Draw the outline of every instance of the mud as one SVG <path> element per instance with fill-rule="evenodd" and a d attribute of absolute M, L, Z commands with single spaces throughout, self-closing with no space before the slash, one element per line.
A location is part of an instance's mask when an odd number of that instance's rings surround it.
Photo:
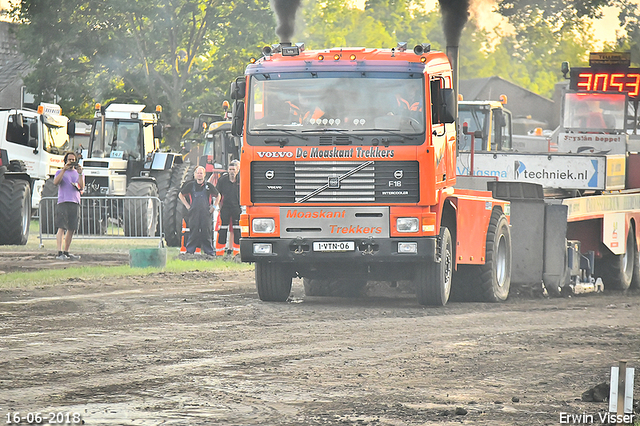
<path fill-rule="evenodd" d="M 516 297 L 502 304 L 453 303 L 443 308 L 422 308 L 403 287 L 372 286 L 364 298 L 305 297 L 301 281 L 295 281 L 292 297 L 289 303 L 263 303 L 257 299 L 252 272 L 214 272 L 164 273 L 114 280 L 87 281 L 80 277 L 55 287 L 0 290 L 0 421 L 7 422 L 7 413 L 79 413 L 86 425 L 184 425 L 207 424 L 234 425 L 559 425 L 562 413 L 589 414 L 599 425 L 598 412 L 607 408 L 607 402 L 581 402 L 581 393 L 598 384 L 609 380 L 610 367 L 626 359 L 630 366 L 640 367 L 640 293 L 618 293 L 558 299 Z M 635 395 L 640 395 L 640 379 L 636 378 Z"/>

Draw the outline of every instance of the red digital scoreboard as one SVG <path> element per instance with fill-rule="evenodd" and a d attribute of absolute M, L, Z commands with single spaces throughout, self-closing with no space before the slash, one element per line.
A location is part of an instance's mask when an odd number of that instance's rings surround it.
<path fill-rule="evenodd" d="M 622 70 L 597 69 L 591 68 L 571 68 L 570 73 L 570 89 L 580 92 L 614 92 L 627 93 L 630 99 L 640 99 L 640 68 L 625 68 Z"/>

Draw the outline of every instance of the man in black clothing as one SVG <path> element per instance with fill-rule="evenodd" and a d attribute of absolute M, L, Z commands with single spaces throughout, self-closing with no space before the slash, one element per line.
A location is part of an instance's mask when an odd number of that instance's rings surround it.
<path fill-rule="evenodd" d="M 218 233 L 218 237 L 216 245 L 216 256 L 223 256 L 225 253 L 225 249 L 227 242 L 227 237 L 229 226 L 232 225 L 233 239 L 233 257 L 239 254 L 239 247 L 240 231 L 239 222 L 241 211 L 239 200 L 239 178 L 240 164 L 238 160 L 234 160 L 229 163 L 228 173 L 224 173 L 218 180 L 217 189 L 222 197 L 221 203 L 220 214 L 221 225 Z"/>
<path fill-rule="evenodd" d="M 190 231 L 186 245 L 186 249 L 187 253 L 193 254 L 198 246 L 203 252 L 211 256 L 215 256 L 212 243 L 213 237 L 213 231 L 212 214 L 218 201 L 218 192 L 213 184 L 205 181 L 205 171 L 204 167 L 200 166 L 195 169 L 194 174 L 195 180 L 186 182 L 182 187 L 178 196 L 180 200 L 188 210 L 186 220 Z"/>

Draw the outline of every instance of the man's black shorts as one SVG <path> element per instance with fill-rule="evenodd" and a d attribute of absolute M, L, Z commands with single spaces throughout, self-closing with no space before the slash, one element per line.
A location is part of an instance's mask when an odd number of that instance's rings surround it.
<path fill-rule="evenodd" d="M 76 231 L 78 223 L 79 204 L 71 202 L 65 202 L 57 204 L 56 209 L 55 220 L 56 228 L 61 228 L 67 230 Z"/>

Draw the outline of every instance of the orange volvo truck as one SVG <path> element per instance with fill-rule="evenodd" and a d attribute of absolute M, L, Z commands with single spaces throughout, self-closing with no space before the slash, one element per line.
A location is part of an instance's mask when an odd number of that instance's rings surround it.
<path fill-rule="evenodd" d="M 306 295 L 327 295 L 340 286 L 346 295 L 362 289 L 369 280 L 384 281 L 414 280 L 419 304 L 444 306 L 453 290 L 475 295 L 478 300 L 505 301 L 510 289 L 511 247 L 509 220 L 509 202 L 492 198 L 491 192 L 456 189 L 456 99 L 452 67 L 446 55 L 422 44 L 407 52 L 405 43 L 391 49 L 339 48 L 316 51 L 305 50 L 302 44 L 283 43 L 263 48 L 263 56 L 249 65 L 245 73 L 231 84 L 233 105 L 232 133 L 242 136 L 240 202 L 246 209 L 241 218 L 241 261 L 254 262 L 257 291 L 262 301 L 287 301 L 294 276 L 303 278 Z"/>

